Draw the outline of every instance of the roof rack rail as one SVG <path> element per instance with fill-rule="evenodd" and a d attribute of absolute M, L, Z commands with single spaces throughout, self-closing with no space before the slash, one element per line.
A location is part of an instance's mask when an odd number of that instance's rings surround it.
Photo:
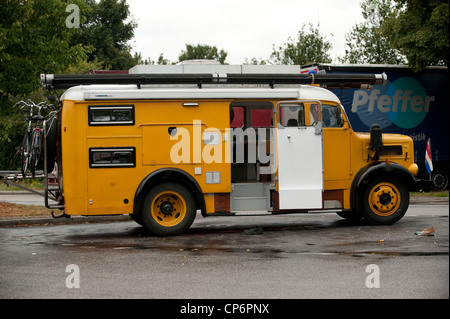
<path fill-rule="evenodd" d="M 106 84 L 134 84 L 138 86 L 155 84 L 164 85 L 195 84 L 200 87 L 204 84 L 217 84 L 215 85 L 240 84 L 269 85 L 273 88 L 274 85 L 318 84 L 330 88 L 357 88 L 366 87 L 372 85 L 381 85 L 387 82 L 387 74 L 285 74 L 281 73 L 277 74 L 265 74 L 257 73 L 251 74 L 229 73 L 192 73 L 170 74 L 161 73 L 163 74 L 41 74 L 40 78 L 43 89 L 65 89 L 79 85 Z"/>

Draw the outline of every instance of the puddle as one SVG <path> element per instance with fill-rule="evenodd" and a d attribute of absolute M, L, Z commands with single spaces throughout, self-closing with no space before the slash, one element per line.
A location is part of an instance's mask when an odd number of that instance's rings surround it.
<path fill-rule="evenodd" d="M 448 256 L 449 252 L 409 252 L 387 251 L 366 251 L 340 252 L 337 251 L 328 253 L 336 255 L 341 255 L 355 257 L 377 256 L 388 257 L 419 257 L 442 256 Z"/>

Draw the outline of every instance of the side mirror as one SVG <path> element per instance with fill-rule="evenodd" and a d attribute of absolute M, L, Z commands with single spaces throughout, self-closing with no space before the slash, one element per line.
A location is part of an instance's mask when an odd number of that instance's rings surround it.
<path fill-rule="evenodd" d="M 370 131 L 370 144 L 369 149 L 376 151 L 379 151 L 383 149 L 382 135 L 382 131 L 381 127 L 377 124 L 376 123 L 371 126 Z"/>

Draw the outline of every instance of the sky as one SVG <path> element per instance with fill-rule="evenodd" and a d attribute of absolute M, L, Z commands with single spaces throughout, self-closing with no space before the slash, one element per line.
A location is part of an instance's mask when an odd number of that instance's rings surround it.
<path fill-rule="evenodd" d="M 230 64 L 243 64 L 246 58 L 269 59 L 273 49 L 273 45 L 278 46 L 287 42 L 289 37 L 295 38 L 302 25 L 312 23 L 315 27 L 319 22 L 319 30 L 333 46 L 330 54 L 333 62 L 338 63 L 337 58 L 345 54 L 345 34 L 349 32 L 354 25 L 363 21 L 361 13 L 360 0 L 199 0 L 128 0 L 131 17 L 138 23 L 134 38 L 131 43 L 134 52 L 140 52 L 144 59 L 157 60 L 161 53 L 171 61 L 177 61 L 180 53 L 185 48 L 185 44 L 201 44 L 215 46 L 228 52 L 226 62 Z"/>

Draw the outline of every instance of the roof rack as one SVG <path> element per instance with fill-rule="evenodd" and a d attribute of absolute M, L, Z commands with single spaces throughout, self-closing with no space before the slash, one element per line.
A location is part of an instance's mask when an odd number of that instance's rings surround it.
<path fill-rule="evenodd" d="M 154 84 L 163 85 L 195 84 L 201 88 L 203 84 L 228 85 L 226 84 L 243 85 L 251 84 L 256 85 L 269 85 L 273 88 L 276 85 L 284 85 L 315 84 L 322 85 L 328 88 L 366 88 L 371 85 L 381 85 L 387 83 L 387 78 L 386 74 L 287 74 L 280 73 L 276 74 L 266 73 L 268 74 L 258 73 L 251 74 L 231 73 L 188 73 L 172 74 L 162 73 L 160 74 L 41 74 L 41 84 L 44 89 L 66 89 L 71 87 L 80 85 L 103 84 L 135 84 L 139 88 L 143 85 L 152 85 Z"/>

